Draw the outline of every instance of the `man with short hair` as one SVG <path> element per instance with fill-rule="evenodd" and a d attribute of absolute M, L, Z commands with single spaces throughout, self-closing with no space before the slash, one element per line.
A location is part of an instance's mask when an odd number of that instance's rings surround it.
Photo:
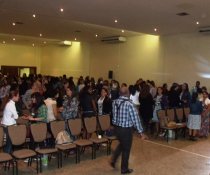
<path fill-rule="evenodd" d="M 136 129 L 142 139 L 146 139 L 148 137 L 143 134 L 143 127 L 142 127 L 138 113 L 136 109 L 132 103 L 129 99 L 129 92 L 128 88 L 124 86 L 125 87 L 121 87 L 120 92 L 120 97 L 117 99 L 113 101 L 113 117 L 112 122 L 115 127 L 115 132 L 117 137 L 119 141 L 119 144 L 114 152 L 112 156 L 111 162 L 111 166 L 115 169 L 115 164 L 120 154 L 122 153 L 121 168 L 121 173 L 124 174 L 129 174 L 133 172 L 133 170 L 128 168 L 128 163 L 132 142 L 133 127 Z"/>

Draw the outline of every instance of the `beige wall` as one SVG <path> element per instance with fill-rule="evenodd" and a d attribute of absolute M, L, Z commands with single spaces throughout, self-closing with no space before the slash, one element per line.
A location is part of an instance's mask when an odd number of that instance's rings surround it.
<path fill-rule="evenodd" d="M 53 75 L 61 75 L 65 74 L 77 77 L 81 75 L 85 76 L 90 75 L 96 78 L 103 76 L 104 80 L 108 78 L 108 71 L 113 70 L 115 79 L 119 80 L 120 82 L 133 83 L 139 78 L 152 79 L 156 81 L 158 85 L 162 84 L 164 82 L 171 83 L 175 81 L 179 83 L 187 82 L 192 86 L 196 80 L 200 80 L 203 85 L 210 87 L 209 79 L 210 77 L 210 36 L 206 36 L 198 34 L 178 34 L 180 35 L 162 36 L 160 37 L 148 35 L 143 35 L 136 37 L 132 37 L 128 38 L 126 43 L 116 44 L 91 43 L 93 44 L 74 42 L 71 47 L 52 46 L 40 47 L 35 47 L 23 45 L 0 44 L 0 65 L 36 66 L 38 73 Z"/>
<path fill-rule="evenodd" d="M 22 45 L 0 44 L 0 65 L 23 66 L 37 66 L 37 72 L 46 75 L 50 75 L 59 76 L 65 74 L 69 76 L 79 77 L 81 75 L 85 75 L 83 76 L 89 75 L 89 51 L 90 51 L 88 43 L 73 42 L 71 47 L 51 45 L 43 47 L 35 47 L 24 45 Z"/>
<path fill-rule="evenodd" d="M 188 82 L 191 86 L 194 85 L 196 80 L 200 80 L 202 85 L 210 87 L 209 79 L 210 77 L 210 36 L 202 35 L 198 33 L 197 34 L 183 34 L 170 36 L 160 37 L 160 47 L 161 57 L 163 65 L 162 74 L 163 72 L 163 78 L 164 82 L 168 82 L 170 83 L 175 81 L 179 83 Z"/>
<path fill-rule="evenodd" d="M 41 69 L 41 73 L 47 75 L 59 76 L 65 74 L 68 76 L 73 76 L 77 78 L 81 75 L 89 75 L 89 51 L 90 51 L 88 43 L 72 42 L 72 46 L 68 47 L 64 46 L 51 46 L 43 47 L 42 50 Z"/>
<path fill-rule="evenodd" d="M 162 81 L 162 77 L 159 73 L 162 68 L 162 62 L 159 51 L 159 37 L 150 35 L 143 35 L 136 37 L 131 37 L 127 39 L 127 42 L 118 44 L 107 44 L 101 43 L 103 44 L 96 43 L 91 45 L 90 64 L 91 62 L 90 72 L 91 76 L 99 77 L 102 76 L 107 80 L 108 72 L 109 70 L 113 70 L 114 74 L 114 79 L 121 81 L 119 82 L 134 83 L 138 78 L 151 79 L 155 79 L 158 81 Z"/>
<path fill-rule="evenodd" d="M 134 82 L 137 78 L 141 77 L 144 79 L 151 79 L 156 81 L 159 86 L 166 82 L 170 84 L 173 82 L 183 83 L 184 82 L 188 82 L 190 86 L 194 85 L 196 80 L 200 80 L 203 85 L 210 87 L 210 83 L 207 82 L 210 77 L 210 36 L 205 36 L 193 33 L 195 34 L 183 34 L 157 37 L 149 35 L 143 35 L 141 36 L 128 38 L 127 43 L 117 44 L 99 44 L 97 43 L 92 45 L 90 57 L 91 67 L 90 71 L 91 75 L 98 77 L 101 75 L 107 79 L 108 70 L 114 70 L 114 78 L 120 80 L 120 82 L 126 82 L 129 84 Z M 209 77 L 205 78 L 201 76 Z"/>
<path fill-rule="evenodd" d="M 40 66 L 41 52 L 40 47 L 35 47 L 23 45 L 4 44 L 0 44 L 0 65 L 19 66 L 35 66 L 37 67 L 37 71 L 39 74 L 40 70 Z"/>

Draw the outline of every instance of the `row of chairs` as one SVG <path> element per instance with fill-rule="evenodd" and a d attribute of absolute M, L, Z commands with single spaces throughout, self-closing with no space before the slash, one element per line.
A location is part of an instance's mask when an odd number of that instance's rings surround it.
<path fill-rule="evenodd" d="M 36 158 L 36 165 L 37 173 L 42 172 L 42 159 L 43 155 L 49 155 L 49 158 L 53 154 L 57 155 L 58 168 L 62 167 L 62 154 L 67 155 L 71 150 L 75 150 L 75 157 L 76 163 L 80 162 L 80 158 L 82 150 L 86 147 L 92 147 L 92 159 L 96 159 L 96 151 L 99 145 L 103 143 L 107 143 L 107 156 L 111 151 L 111 145 L 113 140 L 116 140 L 116 137 L 112 136 L 113 137 L 93 138 L 86 139 L 81 137 L 82 133 L 83 123 L 82 119 L 78 118 L 76 119 L 70 119 L 67 121 L 69 129 L 72 135 L 76 137 L 77 139 L 71 143 L 56 145 L 52 148 L 48 148 L 44 147 L 43 143 L 47 138 L 47 124 L 43 123 L 31 124 L 30 126 L 30 130 L 33 140 L 33 142 L 40 146 L 35 149 L 23 148 L 13 151 L 12 155 L 5 153 L 0 153 L 0 163 L 5 163 L 3 164 L 9 163 L 13 164 L 13 174 L 18 174 L 18 160 L 29 158 L 28 166 L 32 165 L 32 161 Z M 88 118 L 84 118 L 84 125 L 87 133 L 91 134 L 97 131 L 98 123 L 100 126 L 100 131 L 107 131 L 110 127 L 110 118 L 109 114 L 104 116 L 100 116 L 96 117 L 95 116 Z M 26 142 L 27 128 L 25 124 L 19 124 L 21 125 L 16 125 L 8 127 L 8 132 L 13 146 L 17 146 L 24 145 Z M 56 139 L 58 133 L 65 130 L 65 121 L 54 121 L 50 123 L 52 135 L 54 140 Z M 3 135 L 4 135 L 2 126 L 0 128 L 0 146 L 3 146 Z"/>
<path fill-rule="evenodd" d="M 188 108 L 174 108 L 170 109 L 162 110 L 157 111 L 157 115 L 159 119 L 160 125 L 160 129 L 164 130 L 165 131 L 165 135 L 168 143 L 169 139 L 169 131 L 171 130 L 175 131 L 175 139 L 177 139 L 177 133 L 179 130 L 183 130 L 184 132 L 184 136 L 185 136 L 187 124 L 187 119 L 190 112 L 190 109 Z M 175 124 L 170 126 L 168 125 L 170 122 L 174 122 Z"/>

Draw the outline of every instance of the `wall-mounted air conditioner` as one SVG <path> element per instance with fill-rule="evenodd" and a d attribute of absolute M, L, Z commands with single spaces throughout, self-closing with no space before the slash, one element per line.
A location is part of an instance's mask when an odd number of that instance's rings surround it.
<path fill-rule="evenodd" d="M 126 42 L 126 38 L 121 36 L 112 36 L 110 37 L 103 37 L 101 40 L 102 42 L 107 43 L 121 43 Z"/>
<path fill-rule="evenodd" d="M 72 42 L 70 41 L 65 40 L 60 42 L 59 41 L 59 45 L 64 46 L 71 46 L 72 44 Z"/>
<path fill-rule="evenodd" d="M 206 26 L 208 27 L 203 27 L 199 28 L 199 33 L 208 34 L 210 34 L 210 26 Z"/>

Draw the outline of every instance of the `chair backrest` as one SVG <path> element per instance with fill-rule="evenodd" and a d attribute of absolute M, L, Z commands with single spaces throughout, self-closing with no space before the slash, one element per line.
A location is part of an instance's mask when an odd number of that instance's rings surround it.
<path fill-rule="evenodd" d="M 14 126 L 9 126 L 8 128 L 8 132 L 10 139 L 12 143 L 12 145 L 15 145 L 16 146 L 24 144 L 26 140 L 26 135 L 27 131 L 26 129 L 26 125 L 12 125 Z"/>
<path fill-rule="evenodd" d="M 101 116 L 98 116 L 98 119 L 101 130 L 104 131 L 108 130 L 110 127 L 110 115 L 105 115 Z"/>
<path fill-rule="evenodd" d="M 32 124 L 30 127 L 32 136 L 34 140 L 34 142 L 35 142 L 39 143 L 44 141 L 47 137 L 47 124 L 45 123 L 39 123 L 35 124 Z"/>
<path fill-rule="evenodd" d="M 72 135 L 75 136 L 77 136 L 81 134 L 82 124 L 82 120 L 79 118 L 75 118 L 77 119 L 69 119 L 68 122 L 68 126 Z"/>
<path fill-rule="evenodd" d="M 93 117 L 88 117 L 84 118 L 84 121 L 85 127 L 87 131 L 87 133 L 94 133 L 96 131 L 97 125 L 97 121 L 95 116 Z"/>
<path fill-rule="evenodd" d="M 174 109 L 167 109 L 166 111 L 168 120 L 171 121 L 175 121 L 175 113 Z"/>
<path fill-rule="evenodd" d="M 0 148 L 3 147 L 4 133 L 3 129 L 4 128 L 0 127 Z"/>
<path fill-rule="evenodd" d="M 188 107 L 186 108 L 184 108 L 184 114 L 187 119 L 190 113 L 190 108 Z"/>
<path fill-rule="evenodd" d="M 53 136 L 56 140 L 56 138 L 59 132 L 66 130 L 65 129 L 65 121 L 54 121 L 50 123 L 51 131 L 53 135 Z"/>
<path fill-rule="evenodd" d="M 175 109 L 177 118 L 179 121 L 180 122 L 184 121 L 183 120 L 184 115 L 183 110 L 183 108 L 177 108 Z"/>
<path fill-rule="evenodd" d="M 158 110 L 157 112 L 158 120 L 159 118 L 160 127 L 165 127 L 168 122 L 166 114 L 166 111 L 164 110 Z"/>

